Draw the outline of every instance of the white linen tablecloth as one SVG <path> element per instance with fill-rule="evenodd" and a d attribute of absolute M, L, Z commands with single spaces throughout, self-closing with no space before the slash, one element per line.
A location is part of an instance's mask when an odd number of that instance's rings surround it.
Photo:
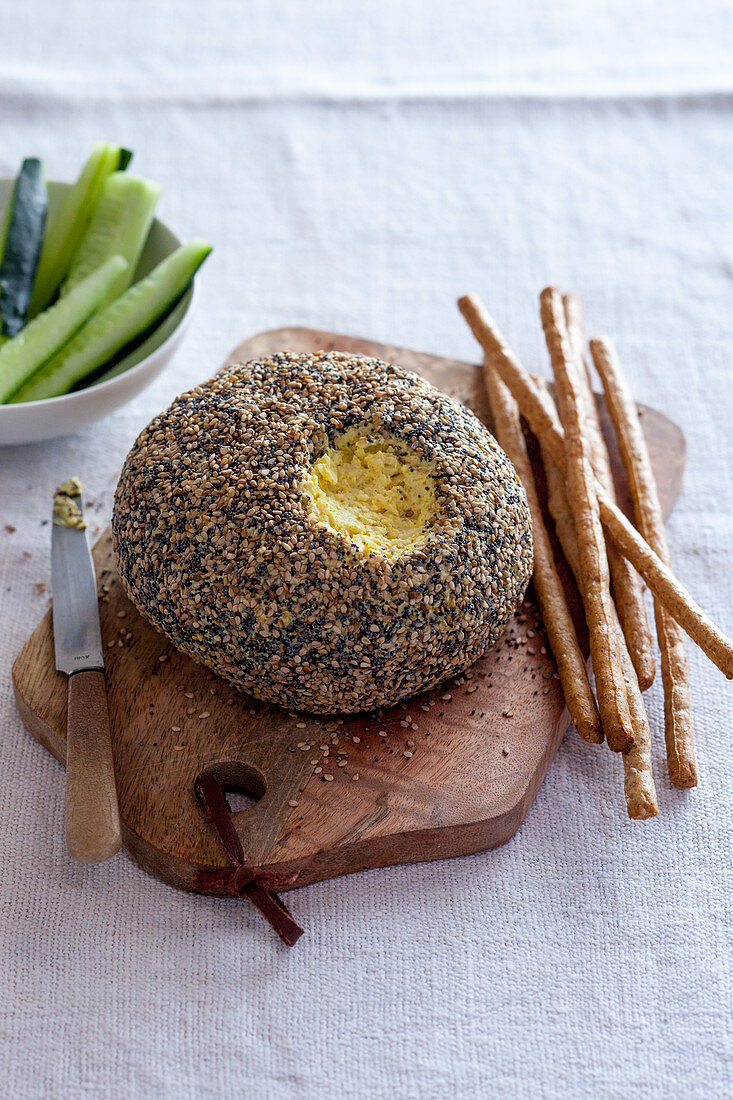
<path fill-rule="evenodd" d="M 12 700 L 10 664 L 48 603 L 49 497 L 60 475 L 81 472 L 105 524 L 119 467 L 139 428 L 179 392 L 211 374 L 234 343 L 259 330 L 298 322 L 446 354 L 474 358 L 477 350 L 454 305 L 457 294 L 477 289 L 529 367 L 546 369 L 537 313 L 537 292 L 551 280 L 583 295 L 590 332 L 614 336 L 636 394 L 680 422 L 690 443 L 684 487 L 668 528 L 678 574 L 728 633 L 733 633 L 733 398 L 731 394 L 733 255 L 733 36 L 729 3 L 517 3 L 323 2 L 38 2 L 17 7 L 4 0 L 0 68 L 0 175 L 11 175 L 24 155 L 41 155 L 50 178 L 73 178 L 94 139 L 117 140 L 135 149 L 135 170 L 165 185 L 160 214 L 183 235 L 204 234 L 216 248 L 201 275 L 200 308 L 172 368 L 130 406 L 84 432 L 49 444 L 0 449 L 2 631 L 0 635 L 0 804 L 3 857 L 0 962 L 0 1092 L 8 1097 L 305 1098 L 724 1097 L 732 1088 L 733 695 L 721 674 L 689 646 L 700 787 L 690 792 L 671 789 L 665 776 L 661 686 L 648 693 L 661 809 L 657 821 L 635 825 L 626 819 L 619 760 L 569 733 L 520 833 L 503 849 L 471 858 L 375 871 L 293 892 L 288 900 L 308 935 L 289 953 L 248 904 L 185 895 L 147 876 L 124 855 L 91 869 L 70 863 L 63 845 L 63 771 L 23 729 Z"/>

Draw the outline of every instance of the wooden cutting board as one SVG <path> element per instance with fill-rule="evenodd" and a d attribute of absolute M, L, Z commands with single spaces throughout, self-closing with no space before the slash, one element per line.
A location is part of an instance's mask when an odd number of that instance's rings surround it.
<path fill-rule="evenodd" d="M 251 862 L 261 868 L 297 872 L 297 886 L 371 867 L 461 855 L 491 848 L 508 841 L 523 821 L 568 725 L 568 716 L 531 593 L 498 644 L 465 676 L 383 714 L 329 721 L 282 711 L 247 698 L 176 650 L 142 618 L 121 591 L 107 530 L 95 547 L 115 762 L 125 850 L 148 872 L 178 887 L 206 894 L 225 894 L 229 866 L 218 839 L 194 792 L 194 780 L 211 768 L 227 789 L 246 793 L 248 804 L 234 814 L 235 826 Z M 279 350 L 336 349 L 381 357 L 413 370 L 467 403 L 486 423 L 490 423 L 479 370 L 475 365 L 329 333 L 297 328 L 262 333 L 237 346 L 228 361 L 244 361 Z M 50 610 L 18 656 L 13 672 L 18 709 L 28 729 L 62 764 L 65 759 L 66 677 L 55 672 Z M 660 413 L 644 408 L 643 422 L 665 509 L 670 510 L 681 484 L 686 444 L 680 430 Z M 604 417 L 622 504 L 629 505 L 618 453 Z M 625 812 L 620 784 L 618 813 Z M 579 597 L 569 588 L 576 611 Z"/>

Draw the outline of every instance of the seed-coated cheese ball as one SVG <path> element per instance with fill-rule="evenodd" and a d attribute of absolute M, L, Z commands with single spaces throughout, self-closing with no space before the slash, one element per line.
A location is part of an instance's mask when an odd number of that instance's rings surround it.
<path fill-rule="evenodd" d="M 212 380 L 179 397 L 144 429 L 127 457 L 116 492 L 113 521 L 116 560 L 125 589 L 140 611 L 180 649 L 251 695 L 286 707 L 319 713 L 347 713 L 388 707 L 465 670 L 495 642 L 524 594 L 532 569 L 532 534 L 525 494 L 508 459 L 488 431 L 469 410 L 412 373 L 376 359 L 326 352 L 311 354 L 285 353 L 221 370 Z"/>

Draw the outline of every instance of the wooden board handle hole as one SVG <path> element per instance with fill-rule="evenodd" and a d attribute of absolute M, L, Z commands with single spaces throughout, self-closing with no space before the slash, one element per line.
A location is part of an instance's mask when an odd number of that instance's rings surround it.
<path fill-rule="evenodd" d="M 231 814 L 235 817 L 250 810 L 267 792 L 267 781 L 263 773 L 256 766 L 236 761 L 225 761 L 209 766 L 199 773 L 196 783 L 210 777 L 218 783 L 228 804 Z"/>

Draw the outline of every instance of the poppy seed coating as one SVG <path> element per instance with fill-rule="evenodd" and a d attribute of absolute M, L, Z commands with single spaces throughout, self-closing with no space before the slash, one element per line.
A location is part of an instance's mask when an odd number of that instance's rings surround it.
<path fill-rule="evenodd" d="M 531 523 L 524 491 L 507 457 L 476 416 L 411 372 L 375 359 L 325 351 L 313 354 L 282 353 L 254 362 L 224 368 L 208 382 L 181 396 L 142 431 L 126 460 L 115 495 L 113 534 L 118 568 L 125 590 L 142 613 L 178 648 L 258 699 L 317 713 L 348 713 L 390 706 L 468 668 L 498 638 L 525 591 L 532 569 Z M 412 459 L 431 471 L 435 500 L 421 545 L 392 560 L 317 521 L 303 483 L 314 463 L 347 432 L 399 442 Z"/>

